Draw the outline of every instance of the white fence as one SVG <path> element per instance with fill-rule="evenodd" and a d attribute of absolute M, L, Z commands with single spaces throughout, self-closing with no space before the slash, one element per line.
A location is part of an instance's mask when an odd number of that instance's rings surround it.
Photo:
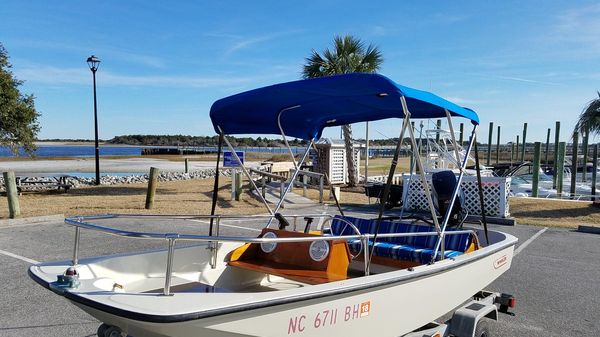
<path fill-rule="evenodd" d="M 482 187 L 484 198 L 484 204 L 486 212 L 486 216 L 506 218 L 510 216 L 508 197 L 509 197 L 511 177 L 482 177 Z M 414 174 L 411 180 L 409 175 L 405 175 L 403 181 L 403 200 L 406 200 L 406 209 L 411 210 L 429 210 L 427 200 L 422 185 L 420 176 Z M 482 215 L 477 185 L 477 178 L 474 176 L 464 176 L 461 186 L 464 197 L 463 205 L 466 209 L 469 215 Z M 427 177 L 429 190 L 431 191 L 431 173 Z"/>

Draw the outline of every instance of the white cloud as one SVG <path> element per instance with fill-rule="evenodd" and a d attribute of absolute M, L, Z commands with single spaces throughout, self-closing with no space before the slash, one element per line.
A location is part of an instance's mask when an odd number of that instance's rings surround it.
<path fill-rule="evenodd" d="M 104 86 L 140 86 L 163 87 L 190 87 L 203 88 L 241 86 L 274 78 L 278 78 L 289 74 L 288 73 L 279 71 L 276 67 L 273 71 L 267 71 L 259 76 L 232 76 L 227 74 L 223 74 L 214 76 L 194 76 L 152 75 L 146 76 L 121 74 L 105 71 L 97 73 L 97 80 Z M 85 68 L 63 68 L 48 66 L 33 66 L 23 67 L 14 70 L 16 77 L 31 83 L 37 83 L 57 85 L 88 85 L 90 81 L 90 72 Z"/>
<path fill-rule="evenodd" d="M 556 38 L 566 40 L 582 47 L 582 49 L 589 49 L 593 48 L 594 53 L 600 52 L 600 41 L 597 36 L 600 36 L 600 20 L 597 19 L 600 14 L 600 4 L 595 4 L 584 7 L 578 7 L 564 12 L 557 17 L 557 23 L 555 28 Z"/>
<path fill-rule="evenodd" d="M 297 34 L 301 32 L 300 30 L 293 30 L 289 31 L 275 33 L 271 34 L 248 38 L 238 38 L 233 36 L 231 37 L 237 40 L 242 40 L 236 42 L 225 52 L 225 56 L 228 56 L 240 50 L 246 49 L 258 44 L 278 38 L 285 37 L 283 36 L 293 35 Z"/>

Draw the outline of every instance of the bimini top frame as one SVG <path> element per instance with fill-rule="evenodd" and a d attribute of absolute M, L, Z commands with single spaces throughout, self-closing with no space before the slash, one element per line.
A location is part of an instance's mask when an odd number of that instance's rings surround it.
<path fill-rule="evenodd" d="M 211 107 L 210 116 L 216 132 L 222 136 L 229 134 L 279 134 L 283 137 L 290 136 L 311 141 L 299 164 L 291 157 L 297 170 L 291 179 L 293 181 L 313 142 L 321 136 L 322 130 L 326 127 L 392 118 L 403 118 L 403 124 L 387 183 L 384 190 L 374 240 L 376 239 L 383 212 L 383 206 L 391 184 L 391 178 L 395 170 L 401 143 L 404 138 L 404 132 L 408 130 L 413 148 L 417 148 L 412 127 L 409 127 L 411 118 L 423 119 L 428 118 L 461 117 L 469 119 L 474 126 L 467 154 L 475 139 L 475 132 L 479 122 L 479 117 L 473 110 L 459 106 L 431 93 L 399 85 L 386 77 L 378 74 L 366 73 L 347 74 L 283 83 L 248 91 L 218 100 Z M 444 214 L 441 226 L 438 221 L 430 192 L 428 188 L 424 189 L 429 204 L 436 230 L 439 234 L 436 251 L 441 248 L 442 256 L 444 251 L 444 235 L 452 207 Z M 466 160 L 462 164 L 455 191 L 451 199 L 451 205 L 455 202 L 466 164 Z M 423 186 L 428 186 L 419 156 L 415 156 Z M 262 200 L 271 214 L 276 214 L 290 186 L 288 186 L 274 211 Z"/>

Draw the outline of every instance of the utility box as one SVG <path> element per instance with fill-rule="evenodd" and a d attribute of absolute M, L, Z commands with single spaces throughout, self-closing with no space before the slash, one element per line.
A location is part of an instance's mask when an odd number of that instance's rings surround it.
<path fill-rule="evenodd" d="M 311 150 L 311 157 L 313 165 L 313 171 L 319 173 L 327 175 L 330 184 L 344 184 L 349 182 L 348 171 L 348 167 L 346 157 L 346 152 L 344 140 L 342 139 L 321 138 L 314 144 L 318 151 Z M 360 176 L 360 150 L 366 145 L 359 143 L 354 143 L 353 148 L 356 165 L 357 175 Z"/>

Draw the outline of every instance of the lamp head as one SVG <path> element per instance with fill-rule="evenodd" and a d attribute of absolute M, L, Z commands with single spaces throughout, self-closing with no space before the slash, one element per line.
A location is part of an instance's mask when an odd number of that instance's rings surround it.
<path fill-rule="evenodd" d="M 102 62 L 95 56 L 93 55 L 89 57 L 88 56 L 87 61 L 88 65 L 91 71 L 95 72 L 98 68 L 100 62 Z"/>

